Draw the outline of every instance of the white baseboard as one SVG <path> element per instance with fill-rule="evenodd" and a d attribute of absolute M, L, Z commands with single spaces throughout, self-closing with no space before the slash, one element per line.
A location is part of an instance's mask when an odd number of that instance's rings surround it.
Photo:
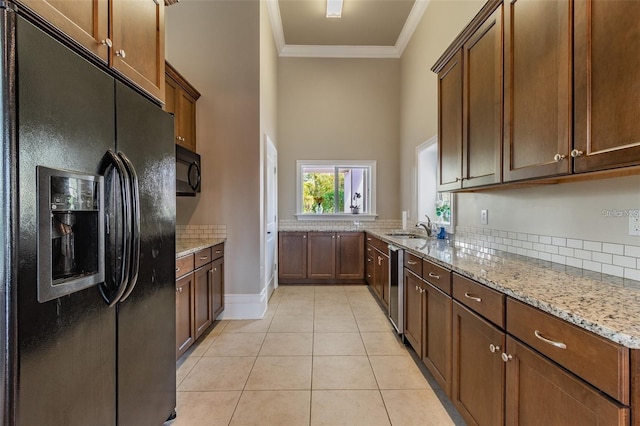
<path fill-rule="evenodd" d="M 225 304 L 225 308 L 224 310 L 217 319 L 222 320 L 262 319 L 267 309 L 268 293 L 266 288 L 263 288 L 260 294 L 225 294 L 224 298 Z"/>

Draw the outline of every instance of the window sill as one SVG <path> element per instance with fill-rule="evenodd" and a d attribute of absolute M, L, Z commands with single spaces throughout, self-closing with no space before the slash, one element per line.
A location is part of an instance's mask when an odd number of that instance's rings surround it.
<path fill-rule="evenodd" d="M 321 214 L 303 213 L 295 214 L 297 220 L 302 221 L 368 221 L 375 221 L 378 216 L 375 214 L 353 214 L 349 213 L 339 214 Z"/>

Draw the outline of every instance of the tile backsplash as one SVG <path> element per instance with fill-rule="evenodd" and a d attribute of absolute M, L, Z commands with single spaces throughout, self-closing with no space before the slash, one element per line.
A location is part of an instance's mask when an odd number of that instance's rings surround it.
<path fill-rule="evenodd" d="M 474 227 L 456 226 L 456 245 L 466 245 L 493 249 L 597 272 L 614 276 L 636 280 L 640 280 L 640 246 L 612 243 L 601 241 L 583 240 L 556 236 L 506 231 L 481 227 Z"/>
<path fill-rule="evenodd" d="M 324 221 L 318 220 L 308 221 L 293 219 L 286 219 L 278 221 L 278 231 L 349 231 L 378 230 L 399 229 L 402 225 L 402 220 L 383 220 L 369 221 L 347 220 L 330 220 Z"/>
<path fill-rule="evenodd" d="M 193 240 L 227 238 L 227 225 L 176 225 L 176 240 Z"/>

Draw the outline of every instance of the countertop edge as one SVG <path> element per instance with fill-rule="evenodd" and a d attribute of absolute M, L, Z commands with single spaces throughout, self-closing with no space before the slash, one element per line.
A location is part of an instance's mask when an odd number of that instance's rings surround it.
<path fill-rule="evenodd" d="M 182 257 L 192 254 L 200 250 L 217 245 L 218 244 L 227 242 L 225 238 L 213 238 L 212 239 L 192 240 L 176 240 L 176 259 Z"/>

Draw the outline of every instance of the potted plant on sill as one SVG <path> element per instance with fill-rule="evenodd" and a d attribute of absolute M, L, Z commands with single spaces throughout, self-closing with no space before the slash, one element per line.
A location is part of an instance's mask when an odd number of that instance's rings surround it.
<path fill-rule="evenodd" d="M 359 199 L 361 198 L 361 194 L 356 192 L 353 196 L 352 198 L 353 204 L 351 205 L 350 206 L 352 214 L 359 214 L 360 209 L 360 205 L 357 203 L 357 199 Z"/>

